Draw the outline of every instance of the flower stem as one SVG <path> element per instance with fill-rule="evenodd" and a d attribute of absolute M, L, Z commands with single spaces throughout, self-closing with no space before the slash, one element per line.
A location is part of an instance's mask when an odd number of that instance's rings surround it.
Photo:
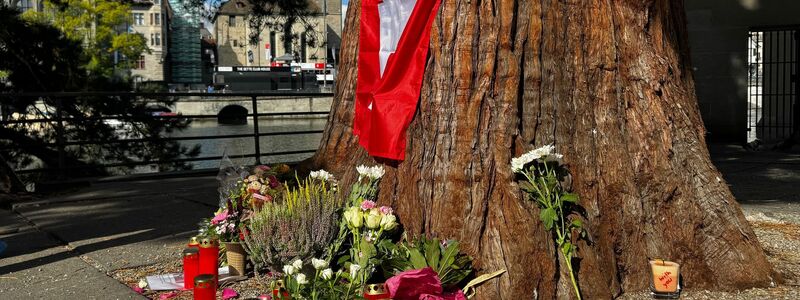
<path fill-rule="evenodd" d="M 566 265 L 568 269 L 570 276 L 571 281 L 575 291 L 578 300 L 582 299 L 574 274 L 572 267 L 571 259 L 571 255 L 568 256 L 562 252 L 564 256 Z"/>

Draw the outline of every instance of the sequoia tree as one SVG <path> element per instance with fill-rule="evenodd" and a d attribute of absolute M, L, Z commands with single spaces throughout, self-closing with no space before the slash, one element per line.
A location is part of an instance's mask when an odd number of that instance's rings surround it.
<path fill-rule="evenodd" d="M 344 187 L 353 181 L 357 164 L 385 163 L 388 170 L 381 184 L 380 203 L 394 206 L 407 232 L 459 239 L 483 272 L 505 269 L 509 272 L 479 288 L 479 299 L 546 299 L 575 297 L 551 237 L 539 220 L 537 206 L 524 198 L 510 167 L 510 159 L 541 145 L 554 144 L 572 173 L 571 189 L 579 195 L 589 239 L 578 242 L 578 281 L 585 299 L 609 299 L 624 292 L 645 290 L 649 284 L 648 258 L 666 258 L 681 263 L 686 288 L 736 289 L 770 285 L 777 278 L 725 181 L 709 159 L 690 66 L 685 15 L 682 0 L 595 0 L 573 1 L 541 0 L 444 0 L 432 28 L 431 46 L 417 112 L 407 132 L 406 161 L 399 162 L 376 161 L 360 148 L 352 132 L 358 37 L 359 0 L 351 0 L 346 20 L 336 92 L 329 120 L 317 154 L 307 162 L 310 167 L 324 168 L 340 176 Z"/>

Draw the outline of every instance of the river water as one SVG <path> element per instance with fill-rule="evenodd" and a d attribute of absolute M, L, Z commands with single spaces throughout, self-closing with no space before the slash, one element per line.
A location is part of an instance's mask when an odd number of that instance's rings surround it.
<path fill-rule="evenodd" d="M 183 145 L 189 147 L 200 144 L 201 150 L 200 157 L 251 154 L 255 153 L 255 142 L 253 136 L 244 138 L 235 138 L 196 140 L 179 141 Z M 321 132 L 313 134 L 300 134 L 273 136 L 261 136 L 260 141 L 261 153 L 307 150 L 316 150 L 322 136 Z M 187 129 L 170 135 L 174 137 L 249 134 L 253 134 L 253 121 L 249 119 L 247 125 L 228 125 L 218 124 L 216 120 L 199 119 L 193 121 Z M 271 118 L 263 117 L 258 119 L 260 133 L 323 130 L 328 118 Z M 311 157 L 313 153 L 298 154 L 262 157 L 262 163 L 295 162 Z M 190 162 L 194 169 L 219 168 L 220 160 Z M 254 158 L 233 159 L 234 164 L 249 165 L 256 163 Z"/>

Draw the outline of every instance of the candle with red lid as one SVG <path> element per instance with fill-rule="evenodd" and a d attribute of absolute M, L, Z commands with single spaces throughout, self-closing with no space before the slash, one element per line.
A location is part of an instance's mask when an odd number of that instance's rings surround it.
<path fill-rule="evenodd" d="M 197 275 L 199 270 L 199 249 L 195 248 L 186 248 L 183 252 L 183 262 L 184 288 L 188 289 L 193 288 L 194 284 L 194 280 Z"/>
<path fill-rule="evenodd" d="M 198 270 L 199 274 L 208 274 L 213 276 L 215 281 L 218 280 L 218 269 L 219 247 L 218 241 L 214 239 L 208 238 L 204 238 L 200 240 L 199 257 L 199 268 Z"/>
<path fill-rule="evenodd" d="M 193 298 L 195 300 L 216 300 L 216 281 L 214 275 L 206 274 L 196 276 L 194 281 Z"/>

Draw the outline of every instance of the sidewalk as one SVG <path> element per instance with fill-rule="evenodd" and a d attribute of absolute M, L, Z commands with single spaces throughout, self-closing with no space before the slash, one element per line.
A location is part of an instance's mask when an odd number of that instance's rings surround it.
<path fill-rule="evenodd" d="M 198 220 L 210 216 L 217 206 L 217 185 L 214 177 L 196 177 L 126 182 L 104 183 L 60 196 L 54 196 L 44 200 L 14 204 L 13 211 L 0 210 L 0 238 L 10 245 L 0 259 L 0 299 L 145 299 L 106 274 L 110 271 L 176 259 L 188 238 L 197 228 Z"/>
<path fill-rule="evenodd" d="M 178 259 L 188 237 L 194 232 L 200 219 L 209 217 L 217 206 L 217 184 L 214 176 L 100 183 L 87 188 L 37 201 L 16 203 L 12 211 L 0 210 L 0 238 L 10 246 L 0 259 L 0 299 L 145 299 L 107 274 L 111 271 Z M 747 215 L 762 214 L 771 218 L 789 218 L 800 219 L 800 154 L 773 152 L 746 152 L 738 146 L 711 146 L 713 160 L 723 174 Z"/>

